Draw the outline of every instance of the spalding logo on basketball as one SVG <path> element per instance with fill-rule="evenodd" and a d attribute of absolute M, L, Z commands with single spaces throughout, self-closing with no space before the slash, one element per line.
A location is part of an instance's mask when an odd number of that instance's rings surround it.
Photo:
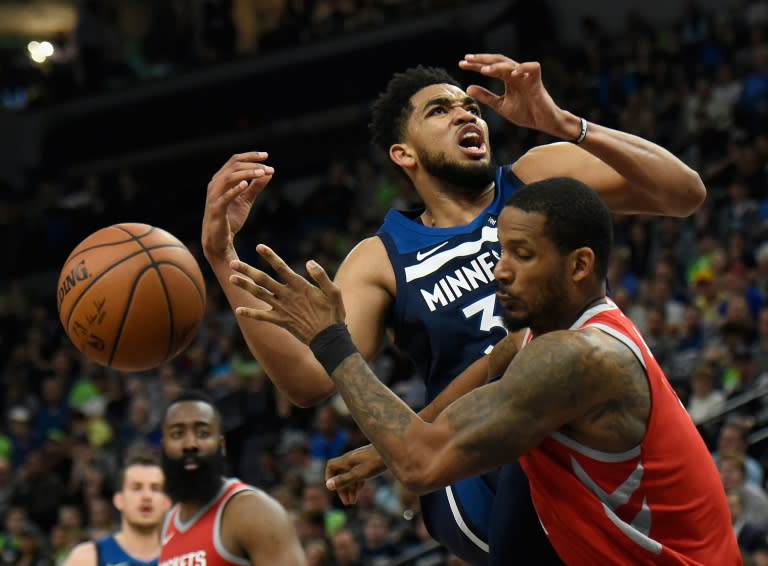
<path fill-rule="evenodd" d="M 57 304 L 60 320 L 67 334 L 77 348 L 96 363 L 124 371 L 135 372 L 155 368 L 174 358 L 191 343 L 204 316 L 206 299 L 205 284 L 198 262 L 183 243 L 167 231 L 142 223 L 121 223 L 98 230 L 81 241 L 68 257 L 60 273 L 57 290 Z"/>

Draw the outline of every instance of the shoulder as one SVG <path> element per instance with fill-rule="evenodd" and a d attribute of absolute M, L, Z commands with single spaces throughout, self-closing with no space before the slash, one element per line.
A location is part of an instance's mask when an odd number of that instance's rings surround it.
<path fill-rule="evenodd" d="M 96 566 L 98 561 L 96 543 L 90 541 L 80 543 L 72 548 L 62 566 Z"/>
<path fill-rule="evenodd" d="M 537 337 L 524 347 L 515 358 L 524 375 L 538 374 L 543 378 L 537 381 L 544 387 L 550 387 L 554 382 L 558 382 L 562 392 L 574 390 L 581 390 L 585 387 L 608 394 L 614 393 L 625 385 L 622 380 L 616 380 L 617 375 L 623 376 L 627 381 L 633 381 L 644 375 L 641 365 L 631 350 L 622 342 L 598 329 L 587 327 L 583 328 L 549 332 Z"/>
<path fill-rule="evenodd" d="M 364 282 L 389 289 L 394 283 L 394 273 L 383 243 L 379 237 L 375 236 L 365 239 L 358 243 L 348 254 L 340 266 L 336 274 L 335 281 L 342 289 L 351 283 Z"/>
<path fill-rule="evenodd" d="M 222 528 L 233 528 L 237 530 L 242 529 L 247 532 L 251 528 L 257 525 L 261 528 L 271 529 L 280 528 L 291 520 L 288 514 L 278 501 L 260 489 L 249 486 L 249 487 L 232 495 L 226 506 L 223 518 Z"/>
<path fill-rule="evenodd" d="M 359 263 L 368 264 L 373 264 L 388 255 L 381 239 L 377 236 L 372 236 L 362 240 L 357 244 L 353 248 L 348 254 L 344 260 L 342 266 L 352 264 L 354 265 Z"/>

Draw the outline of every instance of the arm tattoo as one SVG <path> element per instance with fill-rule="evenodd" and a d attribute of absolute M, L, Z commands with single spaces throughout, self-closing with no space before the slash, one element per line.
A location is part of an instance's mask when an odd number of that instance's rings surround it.
<path fill-rule="evenodd" d="M 378 379 L 360 354 L 356 353 L 346 358 L 333 372 L 331 376 L 357 424 L 365 435 L 377 448 L 390 469 L 394 462 L 393 456 L 403 444 L 403 439 L 406 428 L 420 418 Z"/>

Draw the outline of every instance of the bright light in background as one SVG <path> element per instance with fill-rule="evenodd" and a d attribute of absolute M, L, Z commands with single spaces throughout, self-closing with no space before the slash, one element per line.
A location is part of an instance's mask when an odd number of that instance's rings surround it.
<path fill-rule="evenodd" d="M 39 42 L 37 41 L 30 41 L 27 47 L 30 58 L 35 62 L 41 64 L 54 53 L 54 47 L 50 42 L 46 41 Z"/>

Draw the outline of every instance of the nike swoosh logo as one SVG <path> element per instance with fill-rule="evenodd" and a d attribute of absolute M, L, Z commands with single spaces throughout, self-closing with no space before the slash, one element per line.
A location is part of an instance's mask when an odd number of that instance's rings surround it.
<path fill-rule="evenodd" d="M 443 247 L 449 243 L 447 241 L 426 252 L 420 252 L 422 251 L 417 252 L 416 257 L 417 261 L 421 261 L 426 258 L 433 254 Z"/>
<path fill-rule="evenodd" d="M 175 534 L 176 533 L 171 533 L 166 536 L 163 539 L 161 543 L 162 545 L 166 545 L 173 537 Z"/>

